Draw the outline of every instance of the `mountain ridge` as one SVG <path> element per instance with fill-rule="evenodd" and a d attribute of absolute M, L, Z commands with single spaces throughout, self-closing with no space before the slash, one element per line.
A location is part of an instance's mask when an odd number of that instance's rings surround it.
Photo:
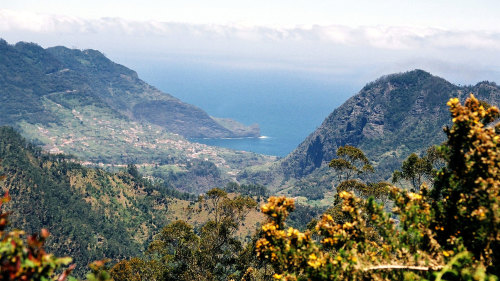
<path fill-rule="evenodd" d="M 131 70 L 124 66 L 113 62 L 98 51 L 89 49 L 85 50 L 70 49 L 62 46 L 58 46 L 45 49 L 34 43 L 19 42 L 14 45 L 10 45 L 4 40 L 0 40 L 0 61 L 2 73 L 0 78 L 4 104 L 2 111 L 8 114 L 0 119 L 0 123 L 10 125 L 20 117 L 29 121 L 55 122 L 57 118 L 42 108 L 39 103 L 39 98 L 50 94 L 75 92 L 87 96 L 91 96 L 98 99 L 120 114 L 134 121 L 151 123 L 162 127 L 168 131 L 188 137 L 232 138 L 241 137 L 260 137 L 260 131 L 254 127 L 247 127 L 240 124 L 240 130 L 234 131 L 222 125 L 198 107 L 186 103 L 149 85 L 140 79 L 135 71 Z M 7 107 L 24 109 L 32 112 L 10 112 Z M 16 106 L 12 106 L 14 101 Z"/>
<path fill-rule="evenodd" d="M 370 177 L 374 180 L 388 180 L 394 170 L 399 168 L 403 160 L 413 152 L 421 153 L 430 146 L 441 143 L 445 138 L 442 128 L 451 122 L 446 104 L 451 97 L 457 97 L 463 101 L 472 91 L 476 97 L 493 105 L 500 105 L 500 89 L 495 83 L 484 81 L 472 86 L 458 86 L 422 70 L 417 70 L 387 75 L 365 85 L 359 92 L 329 114 L 318 128 L 307 137 L 296 149 L 273 165 L 245 170 L 239 176 L 239 180 L 271 185 L 274 190 L 288 190 L 292 187 L 330 186 L 333 179 L 329 175 L 328 163 L 336 156 L 336 151 L 340 146 L 349 145 L 361 148 L 376 167 L 378 172 Z"/>
<path fill-rule="evenodd" d="M 306 138 L 298 147 L 282 161 L 282 166 L 288 174 L 299 178 L 335 158 L 336 149 L 340 146 L 349 145 L 358 146 L 375 160 L 384 153 L 377 153 L 371 148 L 378 142 L 386 142 L 388 147 L 399 148 L 404 146 L 405 155 L 440 142 L 445 139 L 441 128 L 450 122 L 446 102 L 452 97 L 457 97 L 463 100 L 470 92 L 475 93 L 477 97 L 494 105 L 498 104 L 500 100 L 500 88 L 493 83 L 481 82 L 473 86 L 460 87 L 422 70 L 414 70 L 408 72 L 383 76 L 375 81 L 367 84 L 359 93 L 349 99 L 329 115 L 318 129 Z M 298 166 L 289 165 L 296 161 L 300 162 Z M 387 140 L 387 137 L 397 136 L 397 139 Z M 418 135 L 424 133 L 424 138 Z"/>
<path fill-rule="evenodd" d="M 235 180 L 235 176 L 243 167 L 273 161 L 276 157 L 209 146 L 189 141 L 186 137 L 208 137 L 213 138 L 254 137 L 260 136 L 260 129 L 256 125 L 246 126 L 233 120 L 229 121 L 210 117 L 206 112 L 158 90 L 140 79 L 135 71 L 111 61 L 98 51 L 70 49 L 60 46 L 45 49 L 36 44 L 22 42 L 12 45 L 0 39 L 0 125 L 12 126 L 31 142 L 54 154 L 62 153 L 76 155 L 81 162 L 90 165 L 104 165 L 109 169 L 132 163 L 139 165 L 146 176 L 153 176 L 170 183 L 173 187 L 188 192 L 199 193 Z M 209 179 L 202 177 L 206 174 L 211 175 Z"/>

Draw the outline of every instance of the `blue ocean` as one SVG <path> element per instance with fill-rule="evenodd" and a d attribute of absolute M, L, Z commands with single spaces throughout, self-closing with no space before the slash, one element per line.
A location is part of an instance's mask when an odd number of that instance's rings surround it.
<path fill-rule="evenodd" d="M 201 65 L 189 65 L 178 63 L 152 63 L 146 64 L 132 63 L 133 69 L 137 70 L 140 78 L 159 89 L 176 97 L 188 103 L 198 106 L 212 116 L 234 119 L 246 125 L 258 123 L 261 129 L 262 138 L 222 139 L 193 139 L 193 141 L 211 145 L 283 157 L 296 148 L 309 134 L 315 130 L 332 111 L 360 89 L 362 85 L 350 82 L 331 81 L 326 77 L 300 72 L 272 70 L 253 70 Z"/>

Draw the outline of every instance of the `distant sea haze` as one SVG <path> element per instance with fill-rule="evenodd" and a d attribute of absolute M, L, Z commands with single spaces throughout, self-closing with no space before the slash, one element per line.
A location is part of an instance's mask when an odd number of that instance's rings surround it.
<path fill-rule="evenodd" d="M 360 89 L 359 85 L 330 82 L 318 79 L 304 77 L 297 73 L 290 73 L 279 71 L 265 71 L 201 67 L 197 65 L 173 64 L 159 64 L 154 64 L 134 66 L 141 78 L 150 84 L 184 101 L 200 107 L 212 116 L 234 119 L 246 125 L 258 123 L 261 129 L 262 138 L 214 139 L 193 139 L 191 140 L 209 145 L 225 147 L 237 150 L 244 150 L 268 155 L 285 156 L 298 146 L 309 134 L 315 130 L 332 111 Z"/>

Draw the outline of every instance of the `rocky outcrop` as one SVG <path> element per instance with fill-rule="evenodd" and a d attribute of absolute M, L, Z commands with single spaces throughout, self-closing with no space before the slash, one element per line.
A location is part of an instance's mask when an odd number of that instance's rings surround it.
<path fill-rule="evenodd" d="M 249 126 L 247 126 L 232 119 L 226 118 L 222 118 L 212 117 L 218 124 L 231 131 L 233 134 L 235 138 L 255 137 L 259 137 L 261 136 L 260 132 L 260 128 L 258 124 L 253 124 Z"/>

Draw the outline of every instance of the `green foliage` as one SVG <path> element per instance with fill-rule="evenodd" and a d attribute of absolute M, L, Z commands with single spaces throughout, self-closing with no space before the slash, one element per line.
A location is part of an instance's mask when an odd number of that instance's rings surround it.
<path fill-rule="evenodd" d="M 430 180 L 434 177 L 435 173 L 433 169 L 432 163 L 427 159 L 418 157 L 414 152 L 402 163 L 401 171 L 397 170 L 393 173 L 392 179 L 393 183 L 396 183 L 403 179 L 409 181 L 412 186 L 414 191 L 419 190 L 420 186 L 424 183 L 424 178 Z"/>
<path fill-rule="evenodd" d="M 90 264 L 89 266 L 90 268 L 90 272 L 85 276 L 87 277 L 86 281 L 110 281 L 114 280 L 112 279 L 110 274 L 105 264 L 109 262 L 108 258 L 103 260 L 95 261 Z"/>
<path fill-rule="evenodd" d="M 432 197 L 435 201 L 436 220 L 435 227 L 442 228 L 437 237 L 438 241 L 444 243 L 451 239 L 450 249 L 454 249 L 463 243 L 464 247 L 473 254 L 473 259 L 486 268 L 489 273 L 500 273 L 500 211 L 498 207 L 500 203 L 500 125 L 490 126 L 498 117 L 500 111 L 495 107 L 486 108 L 472 95 L 462 106 L 457 99 L 451 99 L 448 103 L 453 119 L 453 126 L 445 129 L 448 139 L 447 145 L 440 147 L 448 165 L 438 173 Z"/>
<path fill-rule="evenodd" d="M 153 176 L 161 179 L 170 186 L 178 187 L 182 190 L 186 192 L 192 193 L 197 195 L 206 191 L 211 187 L 223 185 L 226 181 L 221 170 L 213 162 L 204 160 L 192 159 L 186 162 L 184 169 L 176 171 L 171 170 L 169 171 L 165 171 L 153 170 Z"/>
<path fill-rule="evenodd" d="M 57 257 L 46 252 L 44 248 L 46 240 L 49 236 L 48 230 L 42 229 L 39 235 L 32 235 L 23 240 L 25 232 L 21 230 L 6 231 L 9 224 L 8 213 L 0 211 L 0 280 L 56 280 L 60 281 L 69 280 L 77 281 L 70 275 L 77 265 L 73 264 L 60 273 L 62 269 L 72 262 L 72 258 L 68 257 Z M 104 267 L 105 261 L 97 261 L 90 264 L 91 271 L 87 275 L 87 281 L 110 281 L 112 280 L 108 272 Z M 0 209 L 3 204 L 10 201 L 10 197 L 7 192 L 0 200 Z"/>
<path fill-rule="evenodd" d="M 144 258 L 136 258 L 126 261 L 121 261 L 112 268 L 111 272 L 113 277 L 118 280 L 167 280 L 226 280 L 235 275 L 243 275 L 245 272 L 238 272 L 238 262 L 240 253 L 244 252 L 244 248 L 236 236 L 236 232 L 243 220 L 251 209 L 255 208 L 256 202 L 248 197 L 239 196 L 231 197 L 223 190 L 216 188 L 210 190 L 199 199 L 202 207 L 209 212 L 210 218 L 197 230 L 184 221 L 176 221 L 163 228 L 150 244 Z"/>
<path fill-rule="evenodd" d="M 86 266 L 93 261 L 106 257 L 118 259 L 139 254 L 156 227 L 154 223 L 166 223 L 167 205 L 165 187 L 153 185 L 141 177 L 135 178 L 125 172 L 113 174 L 99 169 L 86 168 L 64 155 L 50 155 L 42 153 L 40 149 L 28 143 L 11 128 L 0 127 L 0 159 L 3 159 L 0 171 L 8 176 L 1 186 L 8 189 L 13 199 L 6 210 L 12 210 L 11 219 L 13 226 L 24 230 L 28 233 L 34 233 L 45 227 L 53 234 L 45 243 L 47 250 L 59 255 L 71 255 L 78 266 L 74 272 L 79 276 L 83 276 Z"/>
<path fill-rule="evenodd" d="M 337 193 L 344 191 L 354 192 L 360 196 L 367 198 L 371 196 L 377 199 L 385 199 L 388 194 L 388 189 L 391 184 L 383 182 L 375 183 L 368 183 L 366 184 L 358 180 L 345 180 L 336 187 Z"/>
<path fill-rule="evenodd" d="M 240 184 L 233 182 L 229 182 L 224 189 L 227 192 L 232 193 L 236 193 L 240 194 L 244 196 L 249 196 L 258 199 L 256 200 L 261 202 L 262 198 L 267 198 L 270 194 L 270 192 L 267 187 L 257 184 Z"/>
<path fill-rule="evenodd" d="M 326 207 L 317 207 L 301 204 L 296 204 L 293 212 L 291 212 L 287 218 L 287 224 L 297 229 L 304 230 L 308 228 L 311 222 L 319 218 L 321 214 L 325 212 Z"/>
<path fill-rule="evenodd" d="M 359 175 L 365 173 L 369 173 L 374 172 L 374 168 L 371 165 L 368 159 L 363 152 L 363 151 L 358 148 L 351 146 L 347 145 L 343 147 L 339 147 L 337 151 L 337 155 L 339 158 L 331 160 L 329 166 L 337 171 L 338 175 L 339 183 L 342 179 L 347 180 L 351 179 L 355 175 Z"/>
<path fill-rule="evenodd" d="M 140 179 L 140 175 L 138 170 L 136 166 L 137 165 L 129 164 L 127 166 L 127 173 L 131 175 L 134 179 Z"/>
<path fill-rule="evenodd" d="M 46 229 L 42 229 L 40 235 L 36 235 L 30 236 L 24 241 L 25 232 L 20 230 L 15 230 L 8 233 L 7 228 L 9 222 L 7 213 L 0 211 L 0 280 L 51 280 L 55 278 L 57 270 L 71 263 L 72 259 L 68 257 L 64 258 L 58 258 L 46 253 L 43 247 L 45 241 L 48 237 L 49 233 Z M 0 199 L 0 207 L 11 199 L 7 193 L 5 196 Z M 73 265 L 68 271 L 64 272 L 59 280 L 64 280 L 74 267 Z"/>
<path fill-rule="evenodd" d="M 325 198 L 325 192 L 327 192 L 327 189 L 321 186 L 311 185 L 307 182 L 303 183 L 301 183 L 297 188 L 292 194 L 292 195 L 297 196 L 301 196 L 306 198 L 309 200 L 321 200 Z"/>
<path fill-rule="evenodd" d="M 382 200 L 387 198 L 389 184 L 384 182 L 372 183 L 365 183 L 358 179 L 351 179 L 355 175 L 360 175 L 364 173 L 373 173 L 374 169 L 362 150 L 358 148 L 346 145 L 345 147 L 341 147 L 337 150 L 337 154 L 340 158 L 331 160 L 330 165 L 329 166 L 337 171 L 337 175 L 339 183 L 335 186 L 337 194 L 341 193 L 343 191 L 355 192 L 357 194 L 365 198 L 372 196 L 376 198 Z"/>

